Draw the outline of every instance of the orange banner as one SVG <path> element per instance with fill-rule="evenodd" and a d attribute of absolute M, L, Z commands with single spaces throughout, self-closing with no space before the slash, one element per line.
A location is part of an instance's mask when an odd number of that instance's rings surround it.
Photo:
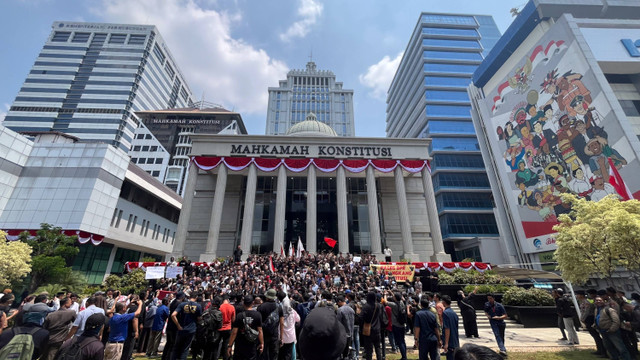
<path fill-rule="evenodd" d="M 393 276 L 397 282 L 412 282 L 415 274 L 415 265 L 381 265 L 371 264 L 370 266 L 372 270 L 380 272 L 381 271 L 386 274 L 390 272 Z"/>

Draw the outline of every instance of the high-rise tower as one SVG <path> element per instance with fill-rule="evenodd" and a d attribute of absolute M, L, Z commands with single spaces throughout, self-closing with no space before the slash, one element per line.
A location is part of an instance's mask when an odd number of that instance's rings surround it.
<path fill-rule="evenodd" d="M 431 165 L 439 219 L 446 250 L 456 260 L 471 258 L 478 260 L 491 260 L 488 254 L 482 253 L 479 239 L 486 238 L 498 239 L 498 230 L 495 220 L 490 188 L 470 113 L 470 101 L 466 91 L 474 71 L 499 38 L 500 34 L 491 16 L 422 13 L 415 28 L 389 90 L 387 100 L 387 137 L 426 138 L 433 139 L 429 151 L 433 158 Z"/>
<path fill-rule="evenodd" d="M 132 144 L 135 130 L 141 125 L 135 115 L 135 111 L 185 107 L 192 102 L 192 94 L 170 52 L 155 26 L 73 22 L 53 22 L 52 30 L 5 119 L 3 125 L 18 132 L 59 131 L 75 136 L 83 141 L 94 141 L 108 143 L 128 151 Z"/>
<path fill-rule="evenodd" d="M 317 70 L 315 62 L 311 61 L 306 64 L 306 70 L 292 70 L 288 72 L 286 80 L 281 80 L 278 87 L 269 87 L 269 97 L 267 117 L 266 135 L 284 135 L 290 127 L 297 123 L 304 121 L 309 113 L 314 113 L 318 120 L 332 127 L 339 136 L 355 136 L 353 106 L 353 90 L 343 89 L 343 82 L 337 82 L 333 72 L 325 70 Z"/>

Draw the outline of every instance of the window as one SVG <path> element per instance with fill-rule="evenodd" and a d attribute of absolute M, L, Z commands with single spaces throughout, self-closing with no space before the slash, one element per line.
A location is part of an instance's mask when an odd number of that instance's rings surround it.
<path fill-rule="evenodd" d="M 146 218 L 145 220 L 144 218 L 141 226 L 139 235 L 141 235 L 142 236 L 144 231 L 147 224 Z"/>
<path fill-rule="evenodd" d="M 137 221 L 137 216 L 134 216 L 133 222 L 131 227 L 130 231 L 133 233 L 135 229 Z"/>
<path fill-rule="evenodd" d="M 489 188 L 489 182 L 486 174 L 478 173 L 438 173 L 433 177 L 434 187 L 436 191 L 442 188 Z"/>
<path fill-rule="evenodd" d="M 67 42 L 71 34 L 71 32 L 66 32 L 56 31 L 51 41 L 54 42 Z"/>
<path fill-rule="evenodd" d="M 469 102 L 468 95 L 466 91 L 447 91 L 431 90 L 427 90 L 425 93 L 426 100 L 437 101 L 462 102 Z"/>
<path fill-rule="evenodd" d="M 433 137 L 430 145 L 431 151 L 479 151 L 479 146 L 478 142 L 476 138 L 459 138 L 437 137 Z"/>
<path fill-rule="evenodd" d="M 633 82 L 629 75 L 627 74 L 605 74 L 605 76 L 607 80 L 610 84 L 632 84 Z"/>
<path fill-rule="evenodd" d="M 122 218 L 123 212 L 123 210 L 119 210 L 117 220 L 115 226 L 117 229 L 119 226 Z"/>
<path fill-rule="evenodd" d="M 468 121 L 457 121 L 435 120 L 429 120 L 423 131 L 422 138 L 428 138 L 430 134 L 475 134 L 475 130 L 472 122 Z"/>
<path fill-rule="evenodd" d="M 432 35 L 446 36 L 469 37 L 479 37 L 479 36 L 475 29 L 469 29 L 447 28 L 443 28 L 425 27 L 421 30 L 423 34 Z"/>
<path fill-rule="evenodd" d="M 160 61 L 163 64 L 166 58 L 164 54 L 160 48 L 159 47 L 157 43 L 154 46 L 153 52 Z"/>
<path fill-rule="evenodd" d="M 427 117 L 447 117 L 466 118 L 470 118 L 470 114 L 471 106 L 462 106 L 440 105 L 425 105 Z"/>
<path fill-rule="evenodd" d="M 141 147 L 142 146 L 134 146 L 133 151 L 140 151 Z"/>
<path fill-rule="evenodd" d="M 150 221 L 147 221 L 144 233 L 145 238 L 146 237 L 148 233 L 150 225 Z"/>
<path fill-rule="evenodd" d="M 640 100 L 619 100 L 620 104 L 624 111 L 627 116 L 640 116 Z"/>
<path fill-rule="evenodd" d="M 163 158 L 156 158 L 155 160 L 155 164 L 162 164 L 163 162 Z"/>
<path fill-rule="evenodd" d="M 485 193 L 471 192 L 467 193 L 449 192 L 444 192 L 436 195 L 436 202 L 439 210 L 449 209 L 453 210 L 468 209 L 472 208 L 477 209 L 492 209 L 494 205 L 491 199 L 491 193 Z"/>
<path fill-rule="evenodd" d="M 126 227 L 126 231 L 129 231 L 130 229 L 131 223 L 133 218 L 133 214 L 130 214 L 128 220 L 128 222 Z"/>
<path fill-rule="evenodd" d="M 151 146 L 150 149 L 150 151 L 154 152 L 158 150 L 158 147 L 156 146 Z"/>
<path fill-rule="evenodd" d="M 182 97 L 184 101 L 188 101 L 188 94 L 184 87 L 182 87 L 180 91 L 181 97 Z"/>
<path fill-rule="evenodd" d="M 477 66 L 475 65 L 454 64 L 436 63 L 425 63 L 424 66 L 424 72 L 450 73 L 463 74 L 467 74 L 471 75 L 476 70 Z"/>
<path fill-rule="evenodd" d="M 475 21 L 474 17 L 470 16 L 442 15 L 430 14 L 423 14 L 421 21 L 424 23 L 448 24 L 463 25 L 476 25 L 476 21 Z"/>
<path fill-rule="evenodd" d="M 171 79 L 173 79 L 175 72 L 168 62 L 167 62 L 165 66 L 165 70 Z"/>
<path fill-rule="evenodd" d="M 135 164 L 137 164 L 138 158 L 131 158 L 131 162 Z"/>
<path fill-rule="evenodd" d="M 434 87 L 432 86 L 447 87 L 456 87 L 467 88 L 471 81 L 471 79 L 467 77 L 456 77 L 434 76 L 425 76 L 425 86 L 429 86 Z"/>
<path fill-rule="evenodd" d="M 481 49 L 480 45 L 477 41 L 467 40 L 440 39 L 423 39 L 423 46 L 431 47 L 454 48 L 479 49 Z"/>
<path fill-rule="evenodd" d="M 174 244 L 175 238 L 175 230 L 172 235 L 171 242 L 172 246 Z"/>
<path fill-rule="evenodd" d="M 444 214 L 440 219 L 441 229 L 443 236 L 451 236 L 460 235 L 464 236 L 475 235 L 480 235 L 484 236 L 489 235 L 498 235 L 498 231 L 494 216 L 491 214 Z"/>
<path fill-rule="evenodd" d="M 111 34 L 111 35 L 109 39 L 109 44 L 124 44 L 127 36 L 126 34 Z"/>
<path fill-rule="evenodd" d="M 143 139 L 145 135 L 143 134 L 137 134 L 136 137 L 136 139 Z"/>
<path fill-rule="evenodd" d="M 160 171 L 153 171 L 152 174 L 153 177 L 158 177 L 160 175 Z"/>
<path fill-rule="evenodd" d="M 146 134 L 144 138 L 147 139 L 152 139 L 152 135 L 150 134 Z"/>
<path fill-rule="evenodd" d="M 111 226 L 113 226 L 118 213 L 118 210 L 117 207 L 114 211 L 110 225 Z"/>
<path fill-rule="evenodd" d="M 149 146 L 142 146 L 142 147 L 141 151 L 145 152 L 143 151 L 149 151 Z"/>
<path fill-rule="evenodd" d="M 131 34 L 129 38 L 129 40 L 128 44 L 131 45 L 143 45 L 146 39 L 146 35 L 142 34 Z"/>
<path fill-rule="evenodd" d="M 113 248 L 113 245 L 104 242 L 97 246 L 88 243 L 79 246 L 79 253 L 75 257 L 73 261 L 72 268 L 73 270 L 82 272 L 86 277 L 88 284 L 101 284 L 104 278 L 108 263 L 109 258 Z M 115 270 L 119 269 L 113 268 Z"/>
<path fill-rule="evenodd" d="M 470 154 L 437 154 L 433 156 L 432 169 L 441 168 L 484 168 L 484 164 L 482 158 L 480 154 L 476 155 Z"/>
<path fill-rule="evenodd" d="M 156 235 L 156 230 L 158 226 L 157 224 L 154 224 L 154 228 L 153 229 L 151 238 L 154 239 L 155 239 Z"/>
<path fill-rule="evenodd" d="M 76 32 L 73 37 L 72 42 L 75 43 L 84 43 L 88 41 L 90 36 L 90 33 L 82 32 Z"/>
<path fill-rule="evenodd" d="M 426 59 L 451 60 L 460 60 L 479 61 L 483 61 L 482 57 L 480 53 L 470 52 L 461 52 L 439 51 L 425 50 L 423 53 L 423 58 Z"/>

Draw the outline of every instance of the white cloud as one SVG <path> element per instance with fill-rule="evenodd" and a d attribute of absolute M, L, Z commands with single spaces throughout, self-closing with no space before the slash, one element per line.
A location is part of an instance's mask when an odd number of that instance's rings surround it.
<path fill-rule="evenodd" d="M 281 40 L 287 42 L 297 37 L 302 38 L 306 36 L 309 32 L 311 27 L 317 22 L 318 18 L 322 15 L 323 9 L 323 5 L 315 0 L 300 0 L 300 4 L 297 13 L 302 19 L 295 22 L 283 33 L 279 35 Z"/>
<path fill-rule="evenodd" d="M 196 99 L 200 99 L 203 91 L 207 101 L 221 104 L 230 109 L 246 114 L 265 112 L 268 101 L 267 86 L 277 86 L 278 80 L 284 78 L 288 69 L 284 62 L 271 58 L 263 49 L 258 49 L 243 41 L 231 37 L 231 26 L 242 19 L 240 14 L 231 14 L 203 8 L 196 0 L 103 0 L 101 8 L 93 10 L 107 21 L 121 23 L 148 24 L 156 25 L 192 90 Z"/>
<path fill-rule="evenodd" d="M 4 104 L 4 109 L 0 109 L 0 124 L 4 121 L 4 117 L 5 118 L 10 107 L 11 106 L 7 103 Z"/>
<path fill-rule="evenodd" d="M 402 51 L 392 60 L 388 55 L 383 57 L 379 62 L 368 67 L 367 72 L 364 74 L 359 75 L 359 82 L 366 87 L 370 88 L 369 95 L 377 99 L 384 101 L 386 100 L 386 95 L 403 55 Z"/>

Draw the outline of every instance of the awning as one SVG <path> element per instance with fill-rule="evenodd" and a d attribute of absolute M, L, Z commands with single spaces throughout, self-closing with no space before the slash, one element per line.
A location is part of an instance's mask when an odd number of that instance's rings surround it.
<path fill-rule="evenodd" d="M 492 270 L 496 274 L 505 276 L 510 277 L 516 280 L 531 279 L 551 279 L 563 281 L 561 276 L 553 272 L 541 270 L 528 269 L 508 266 L 502 265 L 495 265 Z"/>

